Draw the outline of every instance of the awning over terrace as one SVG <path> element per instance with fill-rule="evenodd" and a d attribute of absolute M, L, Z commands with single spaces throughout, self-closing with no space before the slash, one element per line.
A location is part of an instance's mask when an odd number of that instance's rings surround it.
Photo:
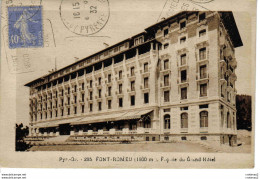
<path fill-rule="evenodd" d="M 71 125 L 87 124 L 94 123 L 102 122 L 115 121 L 124 120 L 139 119 L 144 115 L 149 113 L 154 110 L 149 109 L 151 110 L 139 110 L 128 112 L 119 112 L 111 114 L 91 116 L 86 117 L 76 122 L 72 122 Z"/>
<path fill-rule="evenodd" d="M 57 127 L 62 124 L 78 125 L 83 124 L 87 124 L 104 122 L 113 121 L 127 120 L 140 119 L 142 116 L 147 114 L 153 111 L 154 110 L 148 109 L 144 110 L 138 110 L 126 112 L 117 112 L 110 114 L 92 115 L 93 116 L 78 117 L 67 119 L 63 119 L 52 121 L 39 123 L 33 126 L 37 128 L 42 128 Z"/>

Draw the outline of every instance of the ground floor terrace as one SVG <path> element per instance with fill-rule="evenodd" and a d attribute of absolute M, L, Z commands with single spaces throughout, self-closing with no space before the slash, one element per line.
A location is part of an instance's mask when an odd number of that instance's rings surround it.
<path fill-rule="evenodd" d="M 126 141 L 132 142 L 135 141 L 164 141 L 168 142 L 181 141 L 211 141 L 222 144 L 232 145 L 236 144 L 236 131 L 231 128 L 223 128 L 222 125 L 220 116 L 216 115 L 211 115 L 211 111 L 215 110 L 215 108 L 211 109 L 212 106 L 217 107 L 216 105 L 209 105 L 209 112 L 202 110 L 190 110 L 185 109 L 184 112 L 182 110 L 178 111 L 174 108 L 169 112 L 165 110 L 153 109 L 134 110 L 126 112 L 120 112 L 102 115 L 91 116 L 89 117 L 82 117 L 52 121 L 36 124 L 31 127 L 29 136 L 36 139 L 39 138 L 43 139 L 61 136 L 69 136 L 70 141 L 86 142 L 90 141 L 95 142 L 105 141 L 103 142 Z M 194 111 L 199 115 L 193 115 Z M 195 107 L 188 107 L 192 109 Z M 188 116 L 194 116 L 191 118 Z"/>

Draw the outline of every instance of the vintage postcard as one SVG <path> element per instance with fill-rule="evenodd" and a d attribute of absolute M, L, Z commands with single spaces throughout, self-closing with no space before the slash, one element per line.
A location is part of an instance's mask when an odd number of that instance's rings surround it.
<path fill-rule="evenodd" d="M 1 2 L 1 104 L 0 137 L 0 167 L 38 168 L 151 168 L 253 168 L 255 159 L 254 137 L 255 125 L 255 83 L 256 1 L 251 0 L 80 0 L 6 0 Z"/>

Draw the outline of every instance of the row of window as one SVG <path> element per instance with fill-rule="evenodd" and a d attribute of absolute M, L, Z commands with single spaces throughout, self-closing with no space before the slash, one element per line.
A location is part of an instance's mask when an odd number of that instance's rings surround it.
<path fill-rule="evenodd" d="M 201 22 L 206 19 L 206 15 L 207 14 L 203 13 L 199 15 L 198 18 L 199 22 Z M 179 29 L 184 29 L 186 26 L 186 21 L 182 21 L 184 22 L 181 22 L 179 27 L 181 28 Z M 167 36 L 169 32 L 168 28 L 164 30 L 164 36 Z"/>
<path fill-rule="evenodd" d="M 208 127 L 208 112 L 206 111 L 201 111 L 200 114 L 200 127 Z M 181 124 L 181 128 L 188 128 L 188 113 L 182 113 L 180 116 Z M 168 114 L 164 115 L 164 129 L 170 129 L 171 127 L 171 121 L 170 116 L 171 115 Z"/>
<path fill-rule="evenodd" d="M 208 84 L 206 83 L 202 84 L 200 84 L 200 94 L 199 92 L 200 97 L 206 97 L 207 95 L 207 88 Z M 182 100 L 187 99 L 188 87 L 183 87 L 181 88 L 180 89 L 181 95 L 180 99 Z M 164 102 L 170 102 L 170 90 L 165 90 L 164 93 Z"/>
<path fill-rule="evenodd" d="M 144 104 L 148 104 L 149 102 L 149 93 L 144 93 Z M 131 95 L 130 98 L 130 105 L 133 106 L 135 105 L 135 95 Z M 118 98 L 118 107 L 123 107 L 123 98 Z M 108 109 L 112 109 L 112 100 L 107 100 L 107 107 Z M 89 103 L 89 112 L 92 112 L 93 110 L 93 103 Z M 101 111 L 102 109 L 102 102 L 98 102 L 98 110 Z M 81 105 L 81 113 L 84 113 L 85 111 L 85 104 Z M 71 107 L 68 107 L 67 110 L 67 115 L 71 115 Z M 64 108 L 60 108 L 61 114 L 62 117 L 64 114 Z M 74 106 L 74 114 L 77 114 L 77 106 Z M 51 118 L 53 117 L 52 113 L 53 113 L 52 109 L 49 113 L 49 117 Z M 58 110 L 55 110 L 55 117 L 58 117 Z M 44 112 L 45 114 L 45 115 L 46 120 L 48 116 L 48 112 Z M 64 103 L 62 98 L 61 103 L 62 107 Z M 68 103 L 66 104 L 70 105 L 69 101 L 71 100 L 69 99 L 68 98 Z M 43 110 L 42 103 L 41 105 L 41 111 Z M 35 120 L 37 120 L 37 115 L 35 115 Z M 41 114 L 41 120 L 43 117 L 42 112 Z M 47 104 L 45 104 L 45 108 L 47 109 Z M 56 109 L 57 107 L 57 100 L 56 102 Z M 51 110 L 52 108 L 52 102 L 51 104 Z"/>

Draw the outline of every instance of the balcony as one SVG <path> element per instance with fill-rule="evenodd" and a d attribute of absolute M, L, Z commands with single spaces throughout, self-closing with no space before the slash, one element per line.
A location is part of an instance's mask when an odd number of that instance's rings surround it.
<path fill-rule="evenodd" d="M 163 89 L 169 88 L 170 90 L 171 83 L 169 82 L 165 82 L 167 83 L 160 83 L 160 88 Z"/>
<path fill-rule="evenodd" d="M 220 60 L 220 65 L 221 67 L 225 67 L 225 70 L 227 68 L 227 64 L 225 60 L 223 59 Z"/>
<path fill-rule="evenodd" d="M 182 79 L 177 79 L 177 84 L 181 86 L 187 86 L 189 83 L 189 78 L 185 78 L 187 79 L 184 79 L 180 80 Z"/>
<path fill-rule="evenodd" d="M 224 45 L 226 40 L 224 35 L 222 35 L 219 39 L 220 46 L 223 46 Z"/>
<path fill-rule="evenodd" d="M 198 27 L 203 25 L 207 25 L 207 19 L 203 19 L 205 20 L 199 20 L 201 21 L 197 23 L 197 25 Z"/>
<path fill-rule="evenodd" d="M 151 56 L 150 55 L 150 51 L 145 53 L 144 53 L 140 55 L 138 55 L 138 59 L 142 59 L 143 58 Z"/>
<path fill-rule="evenodd" d="M 186 33 L 187 31 L 187 27 L 185 27 L 178 30 L 179 35 L 180 34 Z"/>
<path fill-rule="evenodd" d="M 77 94 L 77 90 L 75 91 L 76 90 L 72 90 L 72 93 L 75 97 Z"/>
<path fill-rule="evenodd" d="M 80 99 L 79 102 L 82 106 L 85 102 L 84 99 Z"/>
<path fill-rule="evenodd" d="M 149 75 L 150 71 L 149 69 L 143 70 L 145 69 L 141 69 L 140 72 L 140 74 L 144 75 L 142 76 Z"/>
<path fill-rule="evenodd" d="M 70 80 L 66 81 L 64 81 L 63 84 L 65 86 L 70 86 Z"/>
<path fill-rule="evenodd" d="M 77 106 L 77 102 L 73 101 L 70 103 L 74 106 Z"/>
<path fill-rule="evenodd" d="M 209 74 L 205 73 L 198 75 L 197 73 L 196 77 L 196 81 L 199 83 L 205 83 L 209 81 Z"/>

